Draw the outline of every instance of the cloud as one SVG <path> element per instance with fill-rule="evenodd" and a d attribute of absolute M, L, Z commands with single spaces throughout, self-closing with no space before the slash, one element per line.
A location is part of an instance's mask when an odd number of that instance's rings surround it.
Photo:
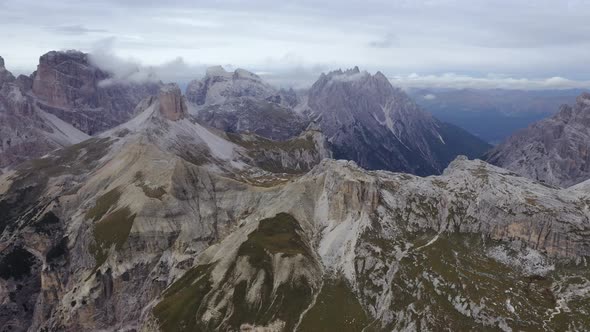
<path fill-rule="evenodd" d="M 47 30 L 62 34 L 69 35 L 85 35 L 91 33 L 108 33 L 108 30 L 104 29 L 93 29 L 87 28 L 82 25 L 64 25 L 60 26 L 51 26 L 46 28 Z"/>
<path fill-rule="evenodd" d="M 0 51 L 13 70 L 30 73 L 35 69 L 39 55 L 54 49 L 77 49 L 87 52 L 92 51 L 94 42 L 110 35 L 117 35 L 117 55 L 123 59 L 142 59 L 132 61 L 144 76 L 148 67 L 171 67 L 165 72 L 176 72 L 187 66 L 190 76 L 199 75 L 191 69 L 200 64 L 229 64 L 265 73 L 268 79 L 279 83 L 303 86 L 304 82 L 313 83 L 319 73 L 316 67 L 326 70 L 358 66 L 374 72 L 378 70 L 390 75 L 407 75 L 413 72 L 439 75 L 446 72 L 467 74 L 475 79 L 473 85 L 492 84 L 480 81 L 490 72 L 509 73 L 508 77 L 524 78 L 538 85 L 539 77 L 565 77 L 578 80 L 590 80 L 590 74 L 587 69 L 590 56 L 590 23 L 590 0 L 557 1 L 553 0 L 367 0 L 363 3 L 354 0 L 298 1 L 242 0 L 171 0 L 166 2 L 151 0 L 112 0 L 90 1 L 64 0 L 43 1 L 33 0 L 0 0 L 0 29 L 4 48 Z M 547 81 L 548 86 L 572 85 L 572 82 Z M 173 78 L 187 79 L 181 71 L 173 75 L 156 73 Z M 281 58 L 285 53 L 296 54 L 298 59 Z M 270 64 L 266 61 L 268 57 L 282 60 Z"/>
<path fill-rule="evenodd" d="M 491 74 L 484 77 L 476 77 L 451 73 L 447 73 L 440 75 L 421 75 L 414 73 L 407 75 L 399 75 L 388 78 L 392 84 L 403 88 L 448 88 L 463 89 L 467 88 L 478 89 L 508 89 L 531 90 L 562 89 L 586 89 L 590 88 L 590 81 L 578 80 L 574 80 L 561 77 L 555 77 L 531 79 L 525 78 L 515 78 L 502 75 Z M 427 94 L 424 99 L 430 99 Z"/>
<path fill-rule="evenodd" d="M 423 99 L 428 100 L 432 100 L 436 99 L 436 95 L 432 94 L 427 94 L 423 96 Z"/>
<path fill-rule="evenodd" d="M 164 81 L 165 82 L 175 82 L 180 84 L 184 84 L 189 81 L 200 77 L 205 73 L 206 65 L 191 65 L 186 63 L 181 57 L 177 57 L 171 60 L 166 61 L 158 65 L 143 65 L 140 60 L 132 58 L 124 58 L 117 55 L 114 50 L 115 38 L 109 38 L 98 41 L 93 47 L 90 53 L 90 61 L 99 68 L 112 74 L 113 77 L 98 83 L 103 86 L 118 84 L 140 83 Z"/>
<path fill-rule="evenodd" d="M 400 44 L 398 36 L 392 33 L 387 33 L 383 38 L 369 42 L 368 45 L 373 48 L 387 48 L 396 47 L 400 46 Z"/>

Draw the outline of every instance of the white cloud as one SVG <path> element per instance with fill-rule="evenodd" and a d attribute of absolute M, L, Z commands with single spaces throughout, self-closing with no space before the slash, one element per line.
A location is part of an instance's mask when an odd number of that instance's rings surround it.
<path fill-rule="evenodd" d="M 185 83 L 193 79 L 200 78 L 204 73 L 206 66 L 202 65 L 189 65 L 180 57 L 170 60 L 158 65 L 143 65 L 140 60 L 132 58 L 126 58 L 116 55 L 114 48 L 115 39 L 109 38 L 97 42 L 90 53 L 90 61 L 98 67 L 112 74 L 112 78 L 100 82 L 101 85 L 152 82 L 162 81 L 167 82 L 178 82 Z"/>
<path fill-rule="evenodd" d="M 34 0 L 1 0 L 0 5 L 0 30 L 2 34 L 2 54 L 9 68 L 18 73 L 29 73 L 34 70 L 40 55 L 55 49 L 77 49 L 91 52 L 95 42 L 109 36 L 117 37 L 117 56 L 140 64 L 140 74 L 126 73 L 131 79 L 146 79 L 146 67 L 169 68 L 165 72 L 176 72 L 170 79 L 183 74 L 181 68 L 188 66 L 190 75 L 195 76 L 191 69 L 205 64 L 229 64 L 272 74 L 267 77 L 283 85 L 288 73 L 294 75 L 289 84 L 302 85 L 319 74 L 318 68 L 325 70 L 358 66 L 373 71 L 380 70 L 386 74 L 407 76 L 413 72 L 429 74 L 451 72 L 474 78 L 473 85 L 493 85 L 497 80 L 506 86 L 522 86 L 520 79 L 509 82 L 510 77 L 521 78 L 537 87 L 542 85 L 536 77 L 567 77 L 573 81 L 554 79 L 546 81 L 546 86 L 568 86 L 580 84 L 576 80 L 590 80 L 590 74 L 587 69 L 590 50 L 589 0 L 494 0 L 367 0 L 285 1 L 257 0 L 245 1 L 227 0 L 211 1 L 171 0 L 166 2 L 149 0 L 106 0 L 96 1 L 56 0 L 49 2 Z M 459 78 L 449 79 L 431 79 L 429 84 L 449 82 L 456 85 Z M 509 73 L 507 78 L 487 78 L 487 72 Z"/>

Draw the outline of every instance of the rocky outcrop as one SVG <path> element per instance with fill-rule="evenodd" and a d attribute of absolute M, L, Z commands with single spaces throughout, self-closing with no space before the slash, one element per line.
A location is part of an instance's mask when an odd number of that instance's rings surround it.
<path fill-rule="evenodd" d="M 193 105 L 191 112 L 194 117 L 199 123 L 225 131 L 233 133 L 249 133 L 275 140 L 286 140 L 297 136 L 304 131 L 309 122 L 306 118 L 293 110 L 298 101 L 295 91 L 291 90 L 277 90 L 252 73 L 242 69 L 238 69 L 232 73 L 226 71 L 221 67 L 213 67 L 208 69 L 205 77 L 201 80 L 192 81 L 187 88 L 186 94 L 188 99 Z"/>
<path fill-rule="evenodd" d="M 139 84 L 101 84 L 111 77 L 111 74 L 100 69 L 93 65 L 88 54 L 77 51 L 70 51 L 60 52 L 52 51 L 40 57 L 38 68 L 34 75 L 32 90 L 33 94 L 38 98 L 39 105 L 44 111 L 53 114 L 82 131 L 90 135 L 97 134 L 129 120 L 133 116 L 132 111 L 139 101 L 150 95 L 155 95 L 159 89 L 159 85 L 151 83 Z"/>
<path fill-rule="evenodd" d="M 297 136 L 304 131 L 309 122 L 306 118 L 297 113 L 292 109 L 270 101 L 250 98 L 238 98 L 220 105 L 219 104 L 201 107 L 194 109 L 192 113 L 194 117 L 199 123 L 231 133 L 252 133 L 269 139 L 278 140 L 286 140 Z"/>
<path fill-rule="evenodd" d="M 4 60 L 1 56 L 0 59 L 0 89 L 4 83 L 9 83 L 15 80 L 15 79 L 11 72 L 10 72 L 5 68 L 5 64 Z"/>
<path fill-rule="evenodd" d="M 421 110 L 402 90 L 393 87 L 385 76 L 378 71 L 374 76 L 355 68 L 347 71 L 340 70 L 321 75 L 308 92 L 307 106 L 311 114 L 319 119 L 322 130 L 332 144 L 336 158 L 354 160 L 364 168 L 402 171 L 420 175 L 439 174 L 454 157 L 462 153 L 476 158 L 484 153 L 489 146 L 481 140 L 454 126 L 440 122 Z"/>
<path fill-rule="evenodd" d="M 274 173 L 299 174 L 307 172 L 317 165 L 324 159 L 333 157 L 327 141 L 325 137 L 318 128 L 316 124 L 311 124 L 306 130 L 298 136 L 284 141 L 278 141 L 270 140 L 260 136 L 249 134 L 239 134 L 226 133 L 226 137 L 231 141 L 246 148 L 248 156 L 250 156 L 254 164 L 264 170 Z"/>
<path fill-rule="evenodd" d="M 540 121 L 518 132 L 489 152 L 485 157 L 489 162 L 513 171 L 523 176 L 552 185 L 566 187 L 582 182 L 590 178 L 590 94 L 584 93 L 578 97 L 575 105 L 571 106 L 566 105 L 562 106 L 558 113 L 551 117 Z"/>
<path fill-rule="evenodd" d="M 27 94 L 31 89 L 32 81 L 28 77 L 21 75 L 16 79 L 10 75 L 11 79 L 1 84 L 0 91 L 0 170 L 30 159 L 39 157 L 55 149 L 79 142 L 89 137 L 88 136 L 52 115 L 42 111 L 36 106 L 34 96 Z"/>
<path fill-rule="evenodd" d="M 134 115 L 133 110 L 138 103 L 146 97 L 158 94 L 159 84 L 148 83 L 144 84 L 115 84 L 107 80 L 113 75 L 96 67 L 85 53 L 74 51 L 57 52 L 53 51 L 40 57 L 37 71 L 30 76 L 19 75 L 16 79 L 5 67 L 4 60 L 0 60 L 0 139 L 0 172 L 5 168 L 33 158 L 39 157 L 55 149 L 77 143 L 93 135 L 114 127 L 130 119 Z"/>
<path fill-rule="evenodd" d="M 180 90 L 177 84 L 168 84 L 161 88 L 158 96 L 159 102 L 159 112 L 167 119 L 172 121 L 176 121 L 184 118 L 188 115 L 187 111 L 187 107 L 185 99 Z"/>
<path fill-rule="evenodd" d="M 187 99 L 191 102 L 197 105 L 223 104 L 226 100 L 242 97 L 252 97 L 258 99 L 265 99 L 278 93 L 272 86 L 266 83 L 257 75 L 243 69 L 237 69 L 233 72 L 228 72 L 221 66 L 207 68 L 205 77 L 201 80 L 195 80 L 189 83 L 186 92 Z"/>

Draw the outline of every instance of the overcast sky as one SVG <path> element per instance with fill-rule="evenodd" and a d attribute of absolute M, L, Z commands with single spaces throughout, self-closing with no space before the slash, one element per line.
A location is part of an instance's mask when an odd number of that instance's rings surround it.
<path fill-rule="evenodd" d="M 396 85 L 407 86 L 542 88 L 590 87 L 590 0 L 489 0 L 368 0 L 360 1 L 338 0 L 321 1 L 231 0 L 169 0 L 165 1 L 135 0 L 51 0 L 0 0 L 0 55 L 5 58 L 8 69 L 18 73 L 28 73 L 34 70 L 40 55 L 50 50 L 75 49 L 116 57 L 145 66 L 156 66 L 164 79 L 183 82 L 202 75 L 204 66 L 220 64 L 229 68 L 242 67 L 258 73 L 277 84 L 302 86 L 311 83 L 321 71 L 358 66 L 371 72 L 382 70 Z"/>

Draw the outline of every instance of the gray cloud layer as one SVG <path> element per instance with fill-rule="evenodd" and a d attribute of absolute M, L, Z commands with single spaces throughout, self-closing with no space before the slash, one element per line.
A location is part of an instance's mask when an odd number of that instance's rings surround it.
<path fill-rule="evenodd" d="M 227 0 L 213 1 L 91 0 L 87 1 L 57 0 L 49 2 L 32 0 L 3 0 L 0 4 L 1 53 L 10 69 L 25 72 L 33 70 L 39 55 L 51 49 L 79 49 L 92 52 L 97 41 L 115 37 L 115 48 L 108 54 L 141 63 L 143 75 L 150 70 L 171 80 L 185 80 L 188 73 L 200 73 L 204 64 L 231 64 L 264 73 L 266 77 L 280 84 L 300 85 L 313 80 L 323 70 L 357 66 L 372 71 L 381 70 L 400 84 L 399 76 L 412 84 L 447 84 L 471 86 L 516 86 L 523 88 L 557 87 L 586 84 L 590 77 L 587 63 L 590 58 L 590 0 L 557 1 L 553 0 L 369 0 L 363 1 L 339 0 L 315 1 Z M 409 79 L 414 72 L 421 80 Z"/>

